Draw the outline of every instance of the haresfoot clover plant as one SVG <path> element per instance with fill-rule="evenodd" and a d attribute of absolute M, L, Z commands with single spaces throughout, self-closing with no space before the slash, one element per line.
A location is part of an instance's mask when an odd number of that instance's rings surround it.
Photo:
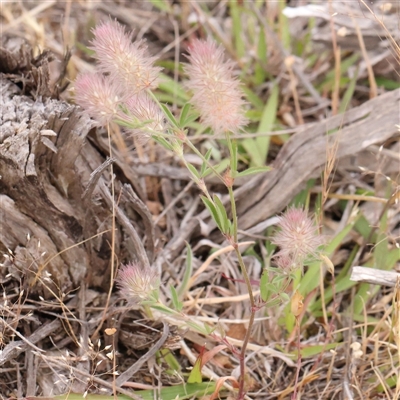
<path fill-rule="evenodd" d="M 239 81 L 234 75 L 235 63 L 224 59 L 224 49 L 211 40 L 192 40 L 189 46 L 188 64 L 183 67 L 189 78 L 185 85 L 192 93 L 191 102 L 183 107 L 179 121 L 175 117 L 167 105 L 161 104 L 152 92 L 158 86 L 160 69 L 154 65 L 155 58 L 148 55 L 143 41 L 132 42 L 132 34 L 127 33 L 124 27 L 113 21 L 108 21 L 98 25 L 93 31 L 94 37 L 91 48 L 95 51 L 97 62 L 95 73 L 85 73 L 78 76 L 75 83 L 76 101 L 99 125 L 107 126 L 111 123 L 117 123 L 138 140 L 146 140 L 152 138 L 179 157 L 202 192 L 202 199 L 216 224 L 235 252 L 248 293 L 250 304 L 250 315 L 247 329 L 241 350 L 233 353 L 238 354 L 240 371 L 238 400 L 244 399 L 246 391 L 246 349 L 250 339 L 256 311 L 267 303 L 267 298 L 256 299 L 252 287 L 254 283 L 250 278 L 239 247 L 238 232 L 238 222 L 233 187 L 236 178 L 242 174 L 248 175 L 267 170 L 263 167 L 239 172 L 238 167 L 237 144 L 230 134 L 240 132 L 247 123 L 244 108 L 245 104 Z M 183 304 L 176 290 L 171 288 L 172 305 L 166 306 L 159 298 L 160 277 L 155 268 L 129 263 L 120 267 L 116 282 L 122 296 L 132 305 L 143 305 L 148 317 L 152 317 L 151 308 L 165 314 L 183 318 L 188 326 L 206 334 L 213 330 L 208 326 L 199 326 L 183 314 Z M 279 230 L 272 242 L 280 247 L 275 259 L 282 272 L 303 267 L 303 262 L 311 256 L 318 256 L 318 249 L 322 242 L 312 221 L 304 210 L 291 208 L 280 219 Z M 212 133 L 225 135 L 230 157 L 230 164 L 223 174 L 219 173 L 210 161 L 210 151 L 204 156 L 187 137 L 186 117 L 190 112 L 190 104 L 199 112 L 201 123 L 210 128 Z M 205 178 L 213 172 L 226 187 L 229 195 L 229 208 L 216 194 L 210 195 Z M 194 167 L 185 159 L 184 152 L 185 145 L 202 160 L 201 168 Z M 281 287 L 276 286 L 276 290 L 271 292 L 276 295 Z M 288 282 L 283 289 L 290 288 Z"/>

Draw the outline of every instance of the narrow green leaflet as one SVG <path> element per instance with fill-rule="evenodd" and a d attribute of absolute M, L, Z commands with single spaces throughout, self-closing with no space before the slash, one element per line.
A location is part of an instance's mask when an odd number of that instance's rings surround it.
<path fill-rule="evenodd" d="M 153 140 L 154 140 L 161 145 L 166 149 L 170 151 L 173 151 L 173 147 L 172 146 L 167 140 L 162 137 L 158 136 L 152 136 Z"/>
<path fill-rule="evenodd" d="M 220 230 L 222 231 L 222 225 L 220 219 L 219 214 L 217 211 L 215 204 L 206 197 L 205 196 L 201 196 L 201 198 L 209 211 L 214 221 L 217 225 Z"/>
<path fill-rule="evenodd" d="M 269 293 L 268 286 L 267 286 L 269 279 L 268 275 L 268 271 L 264 269 L 262 275 L 261 274 L 260 287 L 260 292 L 261 298 L 263 301 L 267 301 L 269 296 L 268 297 Z"/>
<path fill-rule="evenodd" d="M 169 108 L 164 104 L 162 104 L 160 103 L 161 106 L 165 115 L 171 124 L 178 128 L 179 128 L 179 124 L 176 120 Z"/>
<path fill-rule="evenodd" d="M 192 275 L 193 265 L 192 266 L 193 254 L 189 243 L 186 242 L 187 255 L 186 256 L 186 267 L 182 281 L 177 291 L 178 297 L 180 301 L 186 293 L 188 284 L 190 279 Z"/>
<path fill-rule="evenodd" d="M 188 163 L 187 162 L 187 167 L 193 176 L 198 180 L 202 179 L 201 178 L 201 177 L 198 171 L 197 170 L 192 164 Z"/>
<path fill-rule="evenodd" d="M 168 387 L 164 387 L 160 389 L 158 398 L 157 389 L 151 390 L 145 390 L 135 391 L 131 394 L 138 396 L 143 400 L 153 400 L 157 398 L 164 400 L 181 400 L 197 398 L 201 398 L 214 392 L 216 388 L 216 383 L 212 382 L 202 382 L 204 383 L 182 384 Z M 46 397 L 47 398 L 39 397 L 30 397 L 29 400 L 82 400 L 84 399 L 82 394 L 66 393 L 68 394 Z M 88 394 L 85 398 L 85 400 L 115 400 L 114 396 L 110 395 Z M 132 400 L 132 398 L 125 395 L 118 395 L 116 400 Z"/>
<path fill-rule="evenodd" d="M 207 169 L 207 164 L 204 160 L 201 166 L 200 176 L 203 177 L 205 177 L 205 173 Z M 207 152 L 204 157 L 205 159 L 205 160 L 209 161 L 213 148 L 209 148 Z"/>
<path fill-rule="evenodd" d="M 179 122 L 180 127 L 182 128 L 186 126 L 186 123 L 189 112 L 191 108 L 191 105 L 188 103 L 186 103 L 182 109 L 181 112 Z"/>
<path fill-rule="evenodd" d="M 237 174 L 236 177 L 239 177 L 251 175 L 259 173 L 267 172 L 271 170 L 272 168 L 268 166 L 261 166 L 259 167 L 251 167 Z"/>
<path fill-rule="evenodd" d="M 214 203 L 220 219 L 222 228 L 221 231 L 224 233 L 229 233 L 229 225 L 230 227 L 229 221 L 225 207 L 219 197 L 215 194 L 213 196 Z"/>
<path fill-rule="evenodd" d="M 177 291 L 174 286 L 171 285 L 170 287 L 172 302 L 173 305 L 175 310 L 176 310 L 179 312 L 181 311 L 183 307 L 183 303 L 179 300 L 179 297 Z"/>

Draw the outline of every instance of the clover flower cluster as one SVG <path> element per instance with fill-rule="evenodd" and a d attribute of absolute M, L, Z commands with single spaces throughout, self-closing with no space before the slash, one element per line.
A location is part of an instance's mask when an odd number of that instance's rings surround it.
<path fill-rule="evenodd" d="M 276 262 L 279 267 L 285 270 L 289 270 L 303 267 L 303 263 L 308 259 L 318 257 L 318 249 L 323 243 L 322 237 L 318 232 L 313 220 L 308 216 L 306 211 L 300 208 L 289 208 L 279 219 L 278 225 L 280 229 L 273 238 L 271 242 L 279 246 L 279 250 L 275 257 Z"/>
<path fill-rule="evenodd" d="M 121 296 L 125 298 L 129 304 L 139 304 L 151 298 L 153 294 L 159 290 L 160 282 L 159 274 L 157 272 L 155 268 L 149 267 L 142 267 L 136 264 L 130 263 L 131 264 L 122 265 L 118 273 L 116 280 L 117 287 L 119 288 Z"/>
<path fill-rule="evenodd" d="M 132 33 L 127 33 L 124 27 L 112 20 L 107 20 L 93 29 L 94 38 L 90 47 L 94 51 L 97 62 L 95 73 L 80 73 L 75 82 L 76 102 L 100 125 L 104 126 L 114 121 L 126 127 L 135 137 L 142 136 L 149 137 L 158 133 L 165 133 L 167 127 L 163 113 L 157 103 L 147 93 L 158 86 L 161 68 L 154 66 L 156 58 L 149 55 L 145 43 L 141 40 L 132 42 Z M 191 102 L 200 112 L 202 122 L 216 133 L 228 131 L 235 132 L 242 128 L 246 122 L 243 112 L 243 102 L 238 80 L 233 77 L 234 62 L 224 61 L 223 49 L 210 40 L 194 40 L 190 45 L 188 58 L 190 63 L 184 68 L 189 77 L 187 87 L 194 93 Z"/>
<path fill-rule="evenodd" d="M 150 136 L 154 133 L 165 131 L 165 125 L 163 115 L 156 104 L 148 95 L 146 91 L 157 87 L 161 68 L 154 66 L 155 57 L 150 57 L 147 53 L 147 49 L 143 41 L 132 42 L 132 34 L 128 34 L 123 26 L 111 20 L 99 24 L 93 31 L 94 37 L 91 48 L 95 53 L 95 58 L 97 59 L 96 72 L 79 74 L 75 82 L 76 103 L 82 107 L 98 124 L 103 126 L 115 120 L 122 121 L 123 125 L 128 127 L 128 131 L 137 136 Z"/>
<path fill-rule="evenodd" d="M 132 33 L 127 33 L 124 27 L 111 19 L 93 28 L 93 38 L 90 48 L 94 51 L 96 60 L 96 72 L 79 74 L 75 82 L 75 102 L 94 119 L 98 125 L 105 126 L 112 122 L 124 126 L 128 133 L 140 140 L 159 135 L 164 135 L 174 128 L 167 125 L 164 112 L 151 95 L 151 91 L 158 87 L 161 68 L 154 65 L 156 58 L 149 55 L 144 41 L 132 41 Z M 238 132 L 246 123 L 243 107 L 244 103 L 238 80 L 234 76 L 234 62 L 225 61 L 223 49 L 210 40 L 193 40 L 189 47 L 188 63 L 185 70 L 189 78 L 185 86 L 193 92 L 191 103 L 200 113 L 202 123 L 210 127 L 214 133 L 229 132 Z M 149 299 L 150 294 L 159 288 L 159 277 L 151 267 L 141 267 L 135 264 L 128 264 L 121 267 L 116 281 L 122 295 L 131 303 L 141 303 Z M 177 140 L 171 140 L 175 152 L 180 154 L 182 146 L 175 146 Z"/>
<path fill-rule="evenodd" d="M 247 122 L 243 112 L 243 108 L 244 102 L 241 94 L 239 81 L 234 78 L 233 71 L 235 64 L 231 61 L 224 61 L 224 52 L 222 46 L 218 46 L 209 39 L 205 41 L 195 39 L 191 44 L 189 48 L 189 64 L 186 65 L 185 71 L 190 78 L 186 86 L 193 91 L 193 95 L 191 102 L 200 112 L 203 123 L 213 129 L 214 133 L 229 132 L 235 132 L 241 129 Z"/>

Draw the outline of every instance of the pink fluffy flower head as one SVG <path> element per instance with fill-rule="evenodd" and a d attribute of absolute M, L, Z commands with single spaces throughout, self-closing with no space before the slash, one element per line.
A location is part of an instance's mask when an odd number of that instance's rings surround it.
<path fill-rule="evenodd" d="M 110 20 L 99 24 L 93 31 L 94 35 L 91 49 L 95 50 L 99 65 L 99 71 L 109 74 L 112 78 L 121 82 L 127 89 L 132 94 L 138 93 L 143 90 L 157 87 L 160 68 L 154 66 L 155 57 L 148 56 L 147 49 L 143 41 L 132 42 L 132 34 L 127 34 L 124 27 L 116 22 Z"/>
<path fill-rule="evenodd" d="M 152 292 L 158 291 L 160 283 L 159 275 L 155 269 L 151 267 L 141 267 L 136 264 L 131 263 L 120 267 L 116 281 L 117 285 L 120 290 L 122 296 L 131 304 L 139 304 L 144 301 L 150 299 Z"/>
<path fill-rule="evenodd" d="M 298 208 L 289 208 L 280 218 L 278 225 L 280 229 L 272 239 L 272 243 L 276 244 L 281 249 L 276 255 L 277 262 L 288 265 L 294 264 L 298 266 L 308 259 L 316 256 L 318 247 L 322 244 L 322 240 L 312 219 L 307 214 L 305 210 Z"/>
<path fill-rule="evenodd" d="M 121 86 L 110 78 L 98 73 L 85 73 L 78 76 L 75 82 L 75 102 L 79 105 L 94 119 L 101 125 L 105 125 L 115 118 L 119 110 L 119 105 L 122 100 L 121 92 L 122 94 Z"/>
<path fill-rule="evenodd" d="M 235 78 L 233 73 L 234 63 L 231 61 L 224 61 L 224 52 L 222 46 L 218 46 L 210 39 L 206 41 L 196 39 L 191 44 L 189 50 L 189 64 L 186 65 L 185 71 L 189 77 L 187 87 L 192 90 L 193 94 L 191 102 L 200 112 L 203 123 L 209 126 L 213 129 L 214 133 L 228 132 L 236 132 L 246 125 L 246 120 L 243 109 L 244 102 L 242 98 L 239 81 Z"/>
<path fill-rule="evenodd" d="M 159 107 L 146 93 L 143 92 L 129 97 L 125 104 L 127 114 L 121 114 L 121 119 L 125 121 L 128 124 L 132 123 L 132 127 L 128 127 L 128 132 L 141 141 L 144 141 L 154 135 L 165 133 L 167 125 L 164 114 Z"/>

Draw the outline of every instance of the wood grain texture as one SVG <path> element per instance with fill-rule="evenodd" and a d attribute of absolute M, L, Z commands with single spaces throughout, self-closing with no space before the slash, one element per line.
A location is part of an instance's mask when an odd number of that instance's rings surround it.
<path fill-rule="evenodd" d="M 386 140 L 398 134 L 398 129 L 395 125 L 400 123 L 400 89 L 386 93 L 340 115 L 329 118 L 297 132 L 282 148 L 273 164 L 273 171 L 254 177 L 234 192 L 238 203 L 239 226 L 243 229 L 251 228 L 285 207 L 293 197 L 303 189 L 308 179 L 319 176 L 325 165 L 327 147 L 338 140 L 338 148 L 336 156 L 339 166 L 341 158 L 363 151 L 370 146 L 382 143 Z"/>

